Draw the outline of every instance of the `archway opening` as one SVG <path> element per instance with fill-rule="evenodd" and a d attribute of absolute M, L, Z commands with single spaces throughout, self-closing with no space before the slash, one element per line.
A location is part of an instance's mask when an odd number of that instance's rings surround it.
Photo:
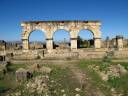
<path fill-rule="evenodd" d="M 29 37 L 29 49 L 31 50 L 42 49 L 46 49 L 46 38 L 44 32 L 40 30 L 34 30 L 36 31 L 32 31 L 29 36 L 28 39 Z"/>
<path fill-rule="evenodd" d="M 67 31 L 63 30 L 59 30 L 55 32 L 53 36 L 53 48 L 56 49 L 69 49 L 71 44 L 70 43 L 70 33 Z"/>
<path fill-rule="evenodd" d="M 79 31 L 77 39 L 77 48 L 94 48 L 94 37 L 93 33 L 89 30 L 84 30 L 86 29 Z"/>

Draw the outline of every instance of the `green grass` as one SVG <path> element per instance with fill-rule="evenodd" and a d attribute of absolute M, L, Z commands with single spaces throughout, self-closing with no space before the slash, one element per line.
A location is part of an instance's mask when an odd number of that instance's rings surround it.
<path fill-rule="evenodd" d="M 117 64 L 121 64 L 127 71 L 128 69 L 128 62 L 111 62 L 111 64 L 116 65 Z"/>
<path fill-rule="evenodd" d="M 5 96 L 3 94 L 7 92 L 5 91 L 12 91 L 13 89 L 13 91 L 17 88 L 18 84 L 16 81 L 15 76 L 15 74 L 13 73 L 7 73 L 7 74 L 3 76 L 3 77 L 0 81 L 0 96 L 3 95 L 1 96 Z"/>
<path fill-rule="evenodd" d="M 98 66 L 99 62 L 101 65 L 102 62 L 98 60 L 99 61 L 95 60 L 94 61 L 92 60 L 93 61 L 89 60 L 83 60 L 79 62 L 78 67 L 82 69 L 84 72 L 86 69 L 86 73 L 91 79 L 89 82 L 92 84 L 94 89 L 98 89 L 97 88 L 101 90 L 101 93 L 102 91 L 105 95 L 106 96 L 111 96 L 110 88 L 107 83 L 108 82 L 105 82 L 102 80 L 101 79 L 98 74 L 99 73 L 97 73 L 93 70 L 89 68 L 88 69 L 88 65 L 93 64 L 97 64 Z"/>
<path fill-rule="evenodd" d="M 63 94 L 66 94 L 66 96 L 75 96 L 76 94 L 80 94 L 80 96 L 85 96 L 84 92 L 83 91 L 82 89 L 80 92 L 76 92 L 75 89 L 76 88 L 80 88 L 80 85 L 76 78 L 74 77 L 72 72 L 67 68 L 62 68 L 59 66 L 50 64 L 48 65 L 44 65 L 42 66 L 47 66 L 51 68 L 52 68 L 52 73 L 48 74 L 44 74 L 39 72 L 35 72 L 33 73 L 33 77 L 35 77 L 41 75 L 48 75 L 50 80 L 49 83 L 50 95 L 48 96 L 63 96 Z M 15 80 L 15 71 L 19 68 L 26 68 L 26 65 L 24 64 L 12 64 L 8 66 L 9 71 L 8 76 L 6 74 L 3 78 L 1 74 L 0 85 L 0 92 L 4 93 L 4 92 L 6 93 L 5 89 L 11 89 L 12 94 L 14 92 L 20 91 L 21 93 L 24 89 L 24 84 L 27 84 L 25 83 L 24 82 L 22 86 L 17 84 Z M 26 92 L 27 93 L 23 93 L 22 96 L 28 96 L 30 95 Z M 61 90 L 63 90 L 66 92 L 61 92 Z M 56 82 L 51 82 L 51 81 L 55 81 Z M 2 96 L 4 96 L 3 93 Z M 36 96 L 38 96 L 37 94 Z"/>
<path fill-rule="evenodd" d="M 80 94 L 80 96 L 86 96 L 85 92 L 81 89 L 81 91 L 76 93 L 75 88 L 80 88 L 81 86 L 78 81 L 70 70 L 71 69 L 65 68 L 63 68 L 59 66 L 50 64 L 48 65 L 43 65 L 52 68 L 52 73 L 48 74 L 43 74 L 38 72 L 34 72 L 34 77 L 40 75 L 48 75 L 50 78 L 49 86 L 50 90 L 50 96 L 63 96 L 61 95 L 66 94 L 66 96 L 75 96 L 75 94 Z M 104 65 L 108 63 L 104 62 L 101 60 L 81 60 L 77 65 L 81 70 L 86 71 L 87 76 L 88 76 L 92 79 L 88 82 L 94 86 L 91 88 L 96 89 L 98 89 L 97 88 L 107 96 L 111 96 L 111 94 L 110 90 L 112 87 L 116 89 L 117 91 L 117 92 L 125 94 L 122 96 L 128 96 L 128 74 L 125 75 L 120 78 L 109 78 L 111 79 L 107 82 L 103 81 L 99 76 L 98 73 L 93 70 L 88 68 L 88 67 L 90 64 L 94 64 L 99 66 L 103 69 L 100 70 L 105 70 L 108 66 L 109 65 Z M 26 68 L 26 65 L 24 64 L 12 64 L 8 66 L 9 72 L 9 74 L 4 76 L 5 75 L 0 75 L 0 93 L 2 93 L 6 92 L 6 90 L 10 89 L 14 91 L 15 93 L 15 89 L 18 88 L 18 90 L 22 90 L 22 88 L 18 87 L 18 86 L 15 81 L 15 76 L 14 72 L 19 68 Z M 128 63 L 126 62 L 111 62 L 108 64 L 119 64 L 123 65 L 128 71 Z M 61 90 L 65 90 L 65 92 L 61 92 Z M 24 95 L 22 96 L 26 96 L 28 95 Z M 53 81 L 55 82 L 50 82 Z"/>
<path fill-rule="evenodd" d="M 8 71 L 14 71 L 14 73 L 17 69 L 22 68 L 26 68 L 26 64 L 9 64 L 8 67 Z"/>
<path fill-rule="evenodd" d="M 80 84 L 79 83 L 73 75 L 73 73 L 67 68 L 62 68 L 55 66 L 53 69 L 53 71 L 50 75 L 50 80 L 53 81 L 51 80 L 55 81 L 53 84 L 51 83 L 53 85 L 50 90 L 51 90 L 52 94 L 51 96 L 63 96 L 61 95 L 66 94 L 66 96 L 75 96 L 76 93 L 77 95 L 77 93 L 81 95 L 79 96 L 85 96 L 84 92 L 83 91 L 82 89 L 80 92 L 76 92 L 75 89 L 76 88 L 80 88 Z M 65 92 L 61 92 L 61 90 L 65 90 Z M 56 93 L 53 92 L 56 90 Z"/>
<path fill-rule="evenodd" d="M 112 92 L 110 92 L 110 88 L 115 88 L 115 89 L 118 95 L 120 93 L 124 94 L 121 96 L 128 96 L 128 74 L 124 75 L 119 78 L 118 77 L 114 77 L 110 78 L 107 82 L 105 82 L 102 80 L 101 79 L 97 73 L 92 69 L 90 69 L 89 70 L 88 65 L 93 64 L 98 65 L 103 69 L 101 70 L 105 70 L 108 66 L 107 64 L 107 67 L 104 63 L 106 62 L 98 61 L 83 60 L 78 64 L 79 68 L 80 68 L 87 71 L 88 75 L 89 76 L 91 77 L 93 82 L 92 82 L 94 86 L 100 88 L 100 90 L 102 90 L 106 95 L 107 96 L 107 95 L 110 96 L 107 94 Z M 128 62 L 112 62 L 108 65 L 122 64 L 121 65 L 125 67 L 126 70 L 128 70 Z M 102 86 L 103 85 L 105 86 Z"/>
<path fill-rule="evenodd" d="M 78 64 L 80 68 L 84 69 L 85 68 L 89 65 L 92 64 L 97 64 L 101 63 L 101 60 L 97 59 L 99 60 L 94 60 L 90 59 L 88 60 L 80 60 L 79 64 Z"/>
<path fill-rule="evenodd" d="M 0 73 L 0 96 L 3 95 L 1 96 L 5 96 L 3 94 L 8 90 L 13 91 L 17 88 L 18 84 L 16 81 L 15 74 L 15 72 L 17 69 L 22 67 L 23 69 L 25 66 L 26 65 L 18 64 L 11 64 L 7 66 L 8 72 L 5 74 Z"/>
<path fill-rule="evenodd" d="M 109 79 L 108 82 L 111 87 L 115 88 L 118 93 L 120 93 L 125 94 L 122 96 L 128 96 L 128 74 L 125 75 L 120 77 L 121 78 L 115 78 L 117 77 L 113 78 L 115 77 Z"/>

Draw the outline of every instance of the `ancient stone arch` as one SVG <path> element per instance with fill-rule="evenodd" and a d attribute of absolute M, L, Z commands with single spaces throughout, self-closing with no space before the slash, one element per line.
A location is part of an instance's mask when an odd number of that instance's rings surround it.
<path fill-rule="evenodd" d="M 61 29 L 65 30 L 69 32 L 71 37 L 70 36 L 71 40 L 71 49 L 77 49 L 77 38 L 79 31 L 84 29 L 89 30 L 93 33 L 94 40 L 94 44 L 95 48 L 101 48 L 101 36 L 100 27 L 101 23 L 98 21 L 24 21 L 26 22 L 22 22 L 21 25 L 23 28 L 22 39 L 23 45 L 23 49 L 25 50 L 29 50 L 29 36 L 32 31 L 37 30 L 42 30 L 44 33 L 46 37 L 46 46 L 48 50 L 52 50 L 53 48 L 53 35 L 55 31 L 56 33 L 56 31 Z"/>

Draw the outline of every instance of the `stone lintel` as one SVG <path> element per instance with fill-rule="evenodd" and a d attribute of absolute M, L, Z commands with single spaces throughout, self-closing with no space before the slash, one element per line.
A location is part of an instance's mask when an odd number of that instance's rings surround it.
<path fill-rule="evenodd" d="M 26 24 L 33 24 L 46 23 L 83 23 L 91 25 L 101 25 L 100 21 L 96 20 L 98 21 L 93 20 L 95 21 L 91 20 L 90 21 L 80 20 L 55 20 L 57 21 L 53 20 L 49 20 L 51 21 L 25 21 L 21 22 L 21 26 L 24 26 Z"/>

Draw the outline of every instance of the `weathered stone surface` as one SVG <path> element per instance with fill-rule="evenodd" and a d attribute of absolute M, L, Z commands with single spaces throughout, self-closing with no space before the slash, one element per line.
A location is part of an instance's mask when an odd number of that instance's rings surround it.
<path fill-rule="evenodd" d="M 44 73 L 48 73 L 48 74 L 52 72 L 52 69 L 48 67 L 43 66 L 43 67 L 40 68 L 40 72 Z"/>
<path fill-rule="evenodd" d="M 21 25 L 23 28 L 22 38 L 23 46 L 24 51 L 29 49 L 29 42 L 28 37 L 29 39 L 30 33 L 34 30 L 43 30 L 47 39 L 46 38 L 47 42 L 46 40 L 46 45 L 48 52 L 51 52 L 53 48 L 53 36 L 54 32 L 56 32 L 58 30 L 63 29 L 69 32 L 71 37 L 71 49 L 77 49 L 77 38 L 79 31 L 84 29 L 91 30 L 92 34 L 93 32 L 94 38 L 94 43 L 95 48 L 101 48 L 101 36 L 100 27 L 101 23 L 98 21 L 30 21 L 28 22 L 22 22 Z"/>
<path fill-rule="evenodd" d="M 111 65 L 107 68 L 106 72 L 105 70 L 101 71 L 99 68 L 101 67 L 99 66 L 90 65 L 89 67 L 92 68 L 98 73 L 102 80 L 106 81 L 109 80 L 110 77 L 121 77 L 121 76 L 126 74 L 127 72 L 127 71 L 124 67 L 119 64 L 115 65 Z"/>
<path fill-rule="evenodd" d="M 122 50 L 123 46 L 123 36 L 116 36 L 116 38 L 117 46 L 118 50 Z"/>
<path fill-rule="evenodd" d="M 52 72 L 52 69 L 50 67 L 42 66 L 39 64 L 36 63 L 30 66 L 28 66 L 28 70 L 31 72 L 35 72 L 33 71 L 44 73 L 48 73 L 48 74 Z"/>
<path fill-rule="evenodd" d="M 21 80 L 28 79 L 32 77 L 32 73 L 27 70 L 23 68 L 19 68 L 16 72 L 16 76 L 17 80 Z"/>
<path fill-rule="evenodd" d="M 29 93 L 35 93 L 36 91 L 37 94 L 41 94 L 42 96 L 42 93 L 47 93 L 49 89 L 48 86 L 49 77 L 47 76 L 38 76 L 36 77 L 31 81 L 27 83 L 26 87 Z"/>
<path fill-rule="evenodd" d="M 7 72 L 7 64 L 0 64 L 0 72 L 5 73 Z"/>
<path fill-rule="evenodd" d="M 41 67 L 39 64 L 35 63 L 36 64 L 32 64 L 31 67 L 29 64 L 28 69 L 30 72 L 39 71 Z"/>

